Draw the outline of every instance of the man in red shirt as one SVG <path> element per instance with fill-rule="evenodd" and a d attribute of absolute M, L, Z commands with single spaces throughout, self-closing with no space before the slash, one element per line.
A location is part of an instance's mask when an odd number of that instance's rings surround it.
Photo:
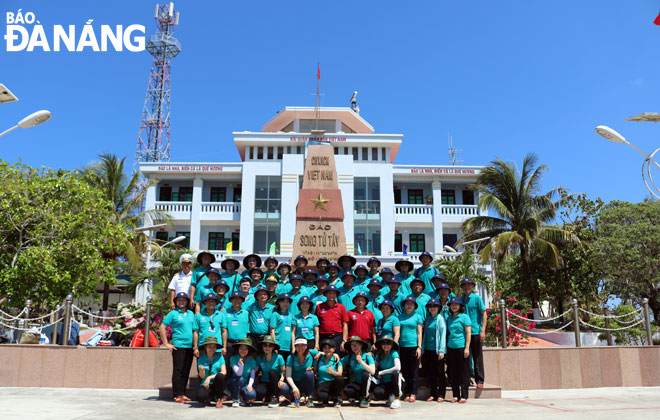
<path fill-rule="evenodd" d="M 363 340 L 371 344 L 375 342 L 376 338 L 375 331 L 375 318 L 372 312 L 366 308 L 368 301 L 368 297 L 364 292 L 360 292 L 352 299 L 355 308 L 348 312 L 348 337 L 358 336 Z"/>
<path fill-rule="evenodd" d="M 319 334 L 321 340 L 332 340 L 335 344 L 335 349 L 342 349 L 348 333 L 348 314 L 344 306 L 336 301 L 339 294 L 337 287 L 333 285 L 329 285 L 323 291 L 326 301 L 317 305 L 315 313 L 319 320 Z"/>

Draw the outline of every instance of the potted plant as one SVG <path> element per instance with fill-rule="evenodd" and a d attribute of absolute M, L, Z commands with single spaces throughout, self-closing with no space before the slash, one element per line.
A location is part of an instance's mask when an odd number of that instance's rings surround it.
<path fill-rule="evenodd" d="M 430 195 L 428 195 L 424 198 L 426 199 L 426 203 L 430 205 L 431 204 L 433 204 L 433 197 Z"/>

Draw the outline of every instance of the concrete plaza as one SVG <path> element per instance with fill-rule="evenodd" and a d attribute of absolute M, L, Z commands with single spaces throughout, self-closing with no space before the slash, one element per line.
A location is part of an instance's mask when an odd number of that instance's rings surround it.
<path fill-rule="evenodd" d="M 215 419 L 231 415 L 231 419 L 308 419 L 312 416 L 322 416 L 324 420 L 350 420 L 375 419 L 384 415 L 389 419 L 434 418 L 449 416 L 448 418 L 522 418 L 531 419 L 560 418 L 564 420 L 575 419 L 618 419 L 632 416 L 636 419 L 660 419 L 660 387 L 603 388 L 526 391 L 502 391 L 502 399 L 473 399 L 464 404 L 418 402 L 414 404 L 403 403 L 400 409 L 390 410 L 376 403 L 369 409 L 360 409 L 356 407 L 300 409 L 285 407 L 274 409 L 258 406 L 247 408 L 226 408 L 202 407 L 197 404 L 179 404 L 157 399 L 157 390 L 143 390 L 81 389 L 53 388 L 13 388 L 0 388 L 0 405 L 4 419 L 91 419 L 139 418 L 161 420 L 167 418 Z"/>

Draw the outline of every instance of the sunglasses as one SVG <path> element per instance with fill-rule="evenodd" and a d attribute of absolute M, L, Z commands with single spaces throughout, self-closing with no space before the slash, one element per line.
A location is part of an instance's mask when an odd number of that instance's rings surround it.
<path fill-rule="evenodd" d="M 275 347 L 275 345 L 270 343 L 263 343 L 262 346 L 265 347 Z"/>

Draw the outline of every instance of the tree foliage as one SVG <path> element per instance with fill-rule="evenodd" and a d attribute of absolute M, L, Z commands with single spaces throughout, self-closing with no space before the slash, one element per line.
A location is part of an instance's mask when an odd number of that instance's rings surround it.
<path fill-rule="evenodd" d="M 456 291 L 460 290 L 460 283 L 461 279 L 468 277 L 472 278 L 476 283 L 484 286 L 492 294 L 492 286 L 490 278 L 476 268 L 475 259 L 470 250 L 467 250 L 454 260 L 446 259 L 437 260 L 434 265 L 445 277 L 452 290 Z"/>
<path fill-rule="evenodd" d="M 124 247 L 128 241 L 127 231 L 112 221 L 112 204 L 106 200 L 101 193 L 75 174 L 61 170 L 57 172 L 45 168 L 35 169 L 19 164 L 13 165 L 0 161 L 0 266 L 0 302 L 8 300 L 8 306 L 22 306 L 28 297 L 36 304 L 52 307 L 71 293 L 75 296 L 92 295 L 96 286 L 100 281 L 113 282 L 115 263 L 103 257 L 113 249 Z"/>

